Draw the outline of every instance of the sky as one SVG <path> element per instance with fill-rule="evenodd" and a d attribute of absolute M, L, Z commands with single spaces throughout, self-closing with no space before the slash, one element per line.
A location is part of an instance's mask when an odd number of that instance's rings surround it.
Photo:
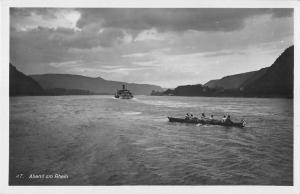
<path fill-rule="evenodd" d="M 109 80 L 121 81 L 133 83 L 143 83 L 159 85 L 165 88 L 173 88 L 180 85 L 195 84 L 204 84 L 210 80 L 217 79 L 229 75 L 257 70 L 271 65 L 282 52 L 294 43 L 293 28 L 293 9 L 283 8 L 272 9 L 268 8 L 164 8 L 143 8 L 10 8 L 10 62 L 26 75 L 33 74 L 58 73 L 82 75 L 92 77 L 99 77 Z"/>

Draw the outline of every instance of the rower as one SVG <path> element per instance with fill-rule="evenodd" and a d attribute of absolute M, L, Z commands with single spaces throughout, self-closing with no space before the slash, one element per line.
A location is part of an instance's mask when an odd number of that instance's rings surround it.
<path fill-rule="evenodd" d="M 211 115 L 209 119 L 212 120 L 213 120 L 213 115 Z"/>
<path fill-rule="evenodd" d="M 190 119 L 190 117 L 189 113 L 186 113 L 185 119 Z"/>
<path fill-rule="evenodd" d="M 222 119 L 222 122 L 225 122 L 227 118 L 225 115 L 224 115 Z"/>
<path fill-rule="evenodd" d="M 191 119 L 193 120 L 197 120 L 199 119 L 195 116 L 191 115 Z"/>
<path fill-rule="evenodd" d="M 201 114 L 201 119 L 205 119 L 206 118 L 204 113 Z"/>
<path fill-rule="evenodd" d="M 243 126 L 247 125 L 246 124 L 246 122 L 243 118 L 241 121 Z"/>
<path fill-rule="evenodd" d="M 227 118 L 225 120 L 226 123 L 232 123 L 231 118 L 230 120 L 230 115 L 227 115 Z"/>

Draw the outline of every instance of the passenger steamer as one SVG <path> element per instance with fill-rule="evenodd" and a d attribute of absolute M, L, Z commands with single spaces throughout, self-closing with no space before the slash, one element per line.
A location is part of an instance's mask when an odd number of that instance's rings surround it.
<path fill-rule="evenodd" d="M 121 90 L 117 90 L 117 92 L 115 94 L 115 98 L 125 99 L 129 99 L 133 98 L 133 94 L 127 89 L 126 88 L 124 84 L 123 83 L 122 88 Z"/>

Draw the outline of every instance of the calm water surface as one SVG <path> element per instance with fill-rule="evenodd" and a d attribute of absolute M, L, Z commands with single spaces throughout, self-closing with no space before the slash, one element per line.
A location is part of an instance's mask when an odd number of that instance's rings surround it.
<path fill-rule="evenodd" d="M 293 100 L 285 99 L 234 98 L 178 97 L 137 96 L 131 100 L 123 100 L 115 99 L 110 96 L 52 96 L 50 97 L 16 97 L 10 98 L 10 184 L 81 185 L 159 185 L 163 184 L 192 185 L 293 185 Z M 234 121 L 245 119 L 248 126 L 244 128 L 168 123 L 167 116 L 183 116 L 188 112 L 198 116 L 201 113 L 214 114 L 216 118 L 221 118 L 225 113 L 229 113 Z M 69 178 L 29 178 L 30 174 L 41 175 L 67 175 Z M 19 174 L 23 174 L 23 178 L 15 178 Z"/>

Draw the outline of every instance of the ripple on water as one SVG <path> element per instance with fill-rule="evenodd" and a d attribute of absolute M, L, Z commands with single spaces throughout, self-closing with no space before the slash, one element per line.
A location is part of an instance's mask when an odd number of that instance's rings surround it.
<path fill-rule="evenodd" d="M 292 101 L 285 99 L 262 99 L 240 98 L 170 97 L 137 96 L 132 100 L 112 100 L 111 96 L 63 96 L 55 97 L 11 98 L 10 103 L 10 142 L 13 146 L 10 159 L 10 172 L 34 169 L 42 173 L 51 166 L 58 172 L 64 172 L 72 176 L 66 183 L 76 185 L 84 184 L 107 185 L 130 184 L 184 184 L 207 185 L 221 184 L 272 185 L 293 185 L 293 120 Z M 167 116 L 184 115 L 188 112 L 196 114 L 202 112 L 214 114 L 218 118 L 229 112 L 234 120 L 246 119 L 248 125 L 243 129 L 229 127 L 172 123 L 167 122 Z M 9 178 L 15 182 L 14 177 Z"/>

